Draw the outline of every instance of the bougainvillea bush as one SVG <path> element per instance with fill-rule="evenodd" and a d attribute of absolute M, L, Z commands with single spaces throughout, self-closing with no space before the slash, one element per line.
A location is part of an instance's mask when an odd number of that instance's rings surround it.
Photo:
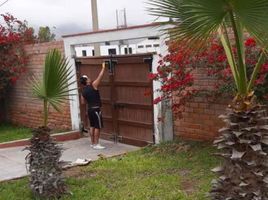
<path fill-rule="evenodd" d="M 169 53 L 163 57 L 160 54 L 160 60 L 158 64 L 157 73 L 148 74 L 150 79 L 160 81 L 163 85 L 159 90 L 163 95 L 154 100 L 155 104 L 167 99 L 172 99 L 172 107 L 175 117 L 181 117 L 185 107 L 185 103 L 194 97 L 198 96 L 209 97 L 208 100 L 217 100 L 217 98 L 228 97 L 232 97 L 235 93 L 235 87 L 234 82 L 229 64 L 223 48 L 219 40 L 214 38 L 210 42 L 207 47 L 194 54 L 193 55 L 190 49 L 182 44 L 175 42 L 169 42 Z M 259 76 L 255 83 L 255 91 L 259 101 L 263 103 L 267 103 L 268 93 L 268 59 L 263 65 Z M 248 37 L 245 42 L 246 50 L 246 57 L 245 61 L 248 69 L 248 73 L 251 74 L 256 63 L 261 50 L 256 43 L 254 39 Z M 206 69 L 208 80 L 212 79 L 214 84 L 212 89 L 206 90 L 195 87 L 194 83 L 198 79 L 195 75 L 194 70 L 200 68 Z"/>
<path fill-rule="evenodd" d="M 1 14 L 0 33 L 0 99 L 3 98 L 10 87 L 15 84 L 21 74 L 25 72 L 25 68 L 28 58 L 24 50 L 24 44 L 34 43 L 33 29 L 28 27 L 26 22 L 21 21 L 9 14 Z"/>
<path fill-rule="evenodd" d="M 149 76 L 150 79 L 160 81 L 162 86 L 158 91 L 160 91 L 162 95 L 154 100 L 154 104 L 167 100 L 172 99 L 172 108 L 173 112 L 176 116 L 180 118 L 183 111 L 183 106 L 196 92 L 193 87 L 194 79 L 192 72 L 194 68 L 192 65 L 193 63 L 193 57 L 189 51 L 185 51 L 184 45 L 179 45 L 174 42 L 169 42 L 169 54 L 163 57 L 160 54 L 160 59 L 158 63 L 157 73 L 150 73 Z"/>
<path fill-rule="evenodd" d="M 235 88 L 234 81 L 232 77 L 232 73 L 229 65 L 223 48 L 221 44 L 218 40 L 213 40 L 210 46 L 204 51 L 199 56 L 197 62 L 199 66 L 201 64 L 207 66 L 208 70 L 208 76 L 215 78 L 217 80 L 215 83 L 215 89 L 212 94 L 216 97 L 229 96 L 229 97 L 234 96 L 235 92 Z M 254 90 L 259 102 L 267 103 L 268 87 L 268 60 L 266 60 L 262 66 L 258 78 L 255 82 L 255 86 Z M 248 77 L 252 74 L 254 68 L 258 60 L 261 50 L 254 39 L 250 37 L 248 37 L 245 42 L 246 51 L 245 52 L 245 62 L 247 67 Z M 235 47 L 234 49 L 235 53 L 236 51 Z"/>

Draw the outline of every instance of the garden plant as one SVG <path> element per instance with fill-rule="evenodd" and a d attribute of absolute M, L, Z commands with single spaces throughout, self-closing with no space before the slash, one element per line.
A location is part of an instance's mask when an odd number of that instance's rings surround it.
<path fill-rule="evenodd" d="M 71 83 L 72 73 L 68 65 L 68 61 L 62 55 L 59 50 L 53 49 L 46 55 L 43 74 L 42 78 L 33 77 L 32 82 L 32 89 L 35 97 L 43 101 L 43 125 L 33 131 L 33 135 L 30 141 L 31 142 L 29 148 L 27 148 L 30 152 L 26 158 L 28 166 L 29 164 L 30 180 L 30 187 L 35 196 L 43 198 L 59 198 L 68 191 L 62 173 L 62 167 L 59 161 L 62 153 L 62 148 L 50 137 L 51 130 L 48 126 L 49 108 L 51 107 L 60 112 L 60 105 L 69 99 L 69 87 Z"/>
<path fill-rule="evenodd" d="M 25 44 L 33 43 L 34 41 L 33 30 L 27 26 L 27 22 L 19 20 L 10 14 L 2 14 L 1 17 L 3 19 L 3 23 L 0 24 L 0 99 L 3 99 L 6 95 L 8 91 L 16 82 L 19 79 L 20 75 L 24 73 L 26 69 L 25 67 L 28 61 L 28 57 L 25 52 L 24 47 Z"/>

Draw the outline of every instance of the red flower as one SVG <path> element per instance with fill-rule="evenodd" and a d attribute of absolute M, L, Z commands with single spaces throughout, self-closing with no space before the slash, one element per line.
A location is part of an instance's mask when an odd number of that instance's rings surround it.
<path fill-rule="evenodd" d="M 158 76 L 158 74 L 150 73 L 149 72 L 148 77 L 150 80 L 155 80 Z"/>
<path fill-rule="evenodd" d="M 11 83 L 14 84 L 15 84 L 18 79 L 18 77 L 14 77 L 14 76 L 10 78 Z"/>
<path fill-rule="evenodd" d="M 248 38 L 245 43 L 245 46 L 249 47 L 253 47 L 256 46 L 256 40 L 255 42 L 254 38 Z"/>
<path fill-rule="evenodd" d="M 266 64 L 263 64 L 261 71 L 261 73 L 267 73 L 268 71 L 268 63 L 264 63 Z"/>
<path fill-rule="evenodd" d="M 231 77 L 232 73 L 232 72 L 230 68 L 227 68 L 223 70 L 222 73 L 224 77 L 224 78 L 228 78 Z"/>
<path fill-rule="evenodd" d="M 154 99 L 153 103 L 156 104 L 157 104 L 163 100 L 161 99 L 163 98 L 159 97 L 155 99 Z"/>
<path fill-rule="evenodd" d="M 225 55 L 220 55 L 217 57 L 217 61 L 220 62 L 225 62 L 226 60 L 227 59 Z"/>
<path fill-rule="evenodd" d="M 255 82 L 256 85 L 262 85 L 263 84 L 265 80 L 265 76 L 263 75 L 262 74 L 259 78 L 259 80 L 258 78 Z"/>

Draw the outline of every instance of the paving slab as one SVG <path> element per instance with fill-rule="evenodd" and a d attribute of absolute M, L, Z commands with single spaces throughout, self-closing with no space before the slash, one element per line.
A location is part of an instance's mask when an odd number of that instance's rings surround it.
<path fill-rule="evenodd" d="M 95 150 L 90 147 L 89 138 L 81 138 L 81 139 L 60 143 L 64 149 L 64 151 L 61 160 L 65 162 L 71 162 L 69 163 L 75 162 L 78 158 L 82 159 L 86 159 L 97 160 L 100 156 L 109 157 L 118 155 L 137 150 L 139 149 L 139 147 L 118 143 L 116 144 L 110 141 L 102 140 L 101 139 L 100 143 L 107 148 L 103 150 Z M 0 149 L 0 182 L 3 181 L 19 178 L 28 175 L 25 165 L 25 158 L 29 151 L 22 151 L 25 147 L 16 147 L 12 148 Z"/>

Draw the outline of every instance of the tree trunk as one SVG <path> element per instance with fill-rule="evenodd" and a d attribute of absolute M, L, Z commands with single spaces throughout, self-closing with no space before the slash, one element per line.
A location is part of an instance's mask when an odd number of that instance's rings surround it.
<path fill-rule="evenodd" d="M 62 149 L 50 136 L 50 129 L 46 127 L 41 127 L 33 131 L 33 136 L 30 141 L 31 145 L 26 150 L 30 151 L 26 158 L 28 169 L 30 173 L 30 187 L 34 195 L 38 197 L 52 199 L 56 198 L 60 198 L 62 195 L 66 194 L 67 190 L 62 174 L 62 168 L 59 162 L 60 158 L 62 154 Z"/>
<path fill-rule="evenodd" d="M 210 195 L 213 200 L 236 200 L 240 199 L 247 200 L 268 200 L 268 160 L 267 156 L 268 150 L 268 120 L 265 107 L 258 106 L 248 111 L 242 112 L 236 112 L 229 108 L 226 115 L 220 116 L 226 123 L 227 127 L 220 130 L 221 136 L 213 143 L 222 151 L 218 155 L 224 159 L 223 165 L 212 170 L 219 174 L 219 179 L 212 182 L 213 186 Z"/>

